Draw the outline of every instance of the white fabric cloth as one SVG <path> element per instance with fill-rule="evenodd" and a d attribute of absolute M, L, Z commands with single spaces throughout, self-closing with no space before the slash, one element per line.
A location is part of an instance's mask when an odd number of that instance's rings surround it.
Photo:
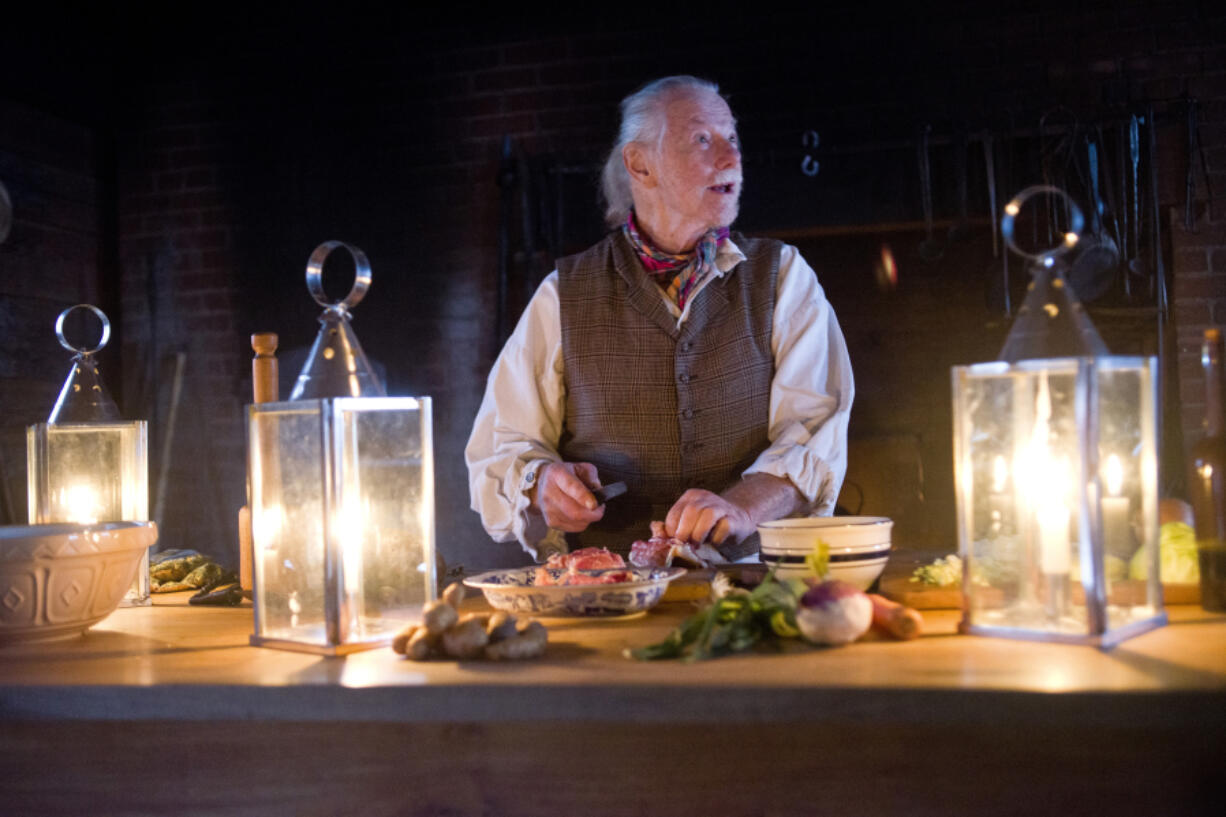
<path fill-rule="evenodd" d="M 555 270 L 539 286 L 494 365 L 466 449 L 472 508 L 480 514 L 486 531 L 497 541 L 516 540 L 539 561 L 567 548 L 561 532 L 549 529 L 525 496 L 542 464 L 561 460 L 556 448 L 564 425 L 565 395 L 557 274 Z M 845 341 L 835 315 L 813 271 L 794 246 L 784 245 L 781 254 L 771 340 L 775 369 L 770 396 L 768 446 L 743 474 L 766 473 L 789 479 L 809 502 L 812 515 L 831 515 L 846 472 L 847 427 L 855 388 Z M 745 259 L 731 239 L 723 241 L 716 259 L 716 271 L 690 298 L 683 313 L 660 292 L 680 326 L 704 287 Z"/>

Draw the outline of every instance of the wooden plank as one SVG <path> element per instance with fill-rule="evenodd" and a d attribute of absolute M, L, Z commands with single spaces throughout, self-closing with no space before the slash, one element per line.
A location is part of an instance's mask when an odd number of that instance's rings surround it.
<path fill-rule="evenodd" d="M 932 726 L 919 733 L 908 727 L 835 721 L 821 725 L 726 725 L 713 710 L 710 722 L 661 725 L 534 722 L 427 724 L 229 722 L 197 724 L 186 730 L 173 721 L 34 724 L 8 722 L 0 731 L 0 778 L 5 780 L 5 811 L 24 815 L 143 814 L 179 812 L 196 815 L 499 815 L 503 817 L 597 814 L 609 817 L 741 815 L 909 815 L 1071 813 L 1126 815 L 1206 814 L 1216 798 L 1220 771 L 1214 753 L 1191 749 L 1223 738 L 1217 730 L 1106 728 L 1071 735 L 1061 724 L 1039 723 L 1008 731 L 995 724 Z"/>

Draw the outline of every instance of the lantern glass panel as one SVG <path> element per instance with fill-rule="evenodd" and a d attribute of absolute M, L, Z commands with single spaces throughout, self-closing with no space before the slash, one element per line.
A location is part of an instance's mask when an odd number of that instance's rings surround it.
<path fill-rule="evenodd" d="M 1156 574 L 1157 547 L 1156 364 L 1153 358 L 1101 357 L 987 363 L 954 368 L 955 450 L 960 551 L 966 570 L 964 628 L 981 632 L 1108 644 L 1161 622 L 1161 596 Z M 1146 580 L 1130 579 L 1130 567 L 1149 566 Z"/>
<path fill-rule="evenodd" d="M 106 521 L 143 521 L 148 519 L 147 425 L 144 421 L 110 423 L 33 424 L 27 430 L 28 511 L 31 524 L 62 523 L 88 524 Z M 149 600 L 149 568 L 147 552 L 124 602 L 142 604 Z"/>
<path fill-rule="evenodd" d="M 327 649 L 351 645 L 384 643 L 408 622 L 419 619 L 423 603 L 435 596 L 432 442 L 429 398 L 334 398 L 253 405 L 249 414 L 251 493 L 257 643 L 290 642 Z"/>

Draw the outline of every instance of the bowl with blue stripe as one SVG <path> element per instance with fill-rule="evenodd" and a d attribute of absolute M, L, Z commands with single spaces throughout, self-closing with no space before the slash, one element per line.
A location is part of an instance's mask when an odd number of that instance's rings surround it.
<path fill-rule="evenodd" d="M 761 542 L 760 559 L 769 567 L 774 567 L 778 577 L 802 577 L 812 575 L 804 560 L 822 543 L 826 544 L 829 553 L 828 577 L 844 581 L 866 591 L 882 573 L 890 555 L 893 521 L 887 517 L 867 516 L 836 516 L 782 519 L 758 524 L 758 530 Z"/>

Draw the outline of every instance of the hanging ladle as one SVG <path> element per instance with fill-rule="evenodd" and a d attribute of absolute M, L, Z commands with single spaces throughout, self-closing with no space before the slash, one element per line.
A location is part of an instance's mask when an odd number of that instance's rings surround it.
<path fill-rule="evenodd" d="M 926 260 L 935 260 L 943 254 L 944 248 L 943 243 L 938 241 L 934 237 L 931 175 L 929 160 L 929 138 L 932 126 L 926 125 L 921 132 L 918 148 L 919 169 L 922 205 L 924 213 L 926 237 L 920 244 L 918 250 L 921 257 Z"/>
<path fill-rule="evenodd" d="M 1078 254 L 1069 271 L 1069 278 L 1074 290 L 1082 301 L 1092 301 L 1104 295 L 1111 287 L 1120 258 L 1117 244 L 1104 228 L 1103 219 L 1104 207 L 1099 187 L 1098 147 L 1093 138 L 1087 136 L 1086 145 L 1090 194 L 1090 235 L 1080 242 Z"/>

